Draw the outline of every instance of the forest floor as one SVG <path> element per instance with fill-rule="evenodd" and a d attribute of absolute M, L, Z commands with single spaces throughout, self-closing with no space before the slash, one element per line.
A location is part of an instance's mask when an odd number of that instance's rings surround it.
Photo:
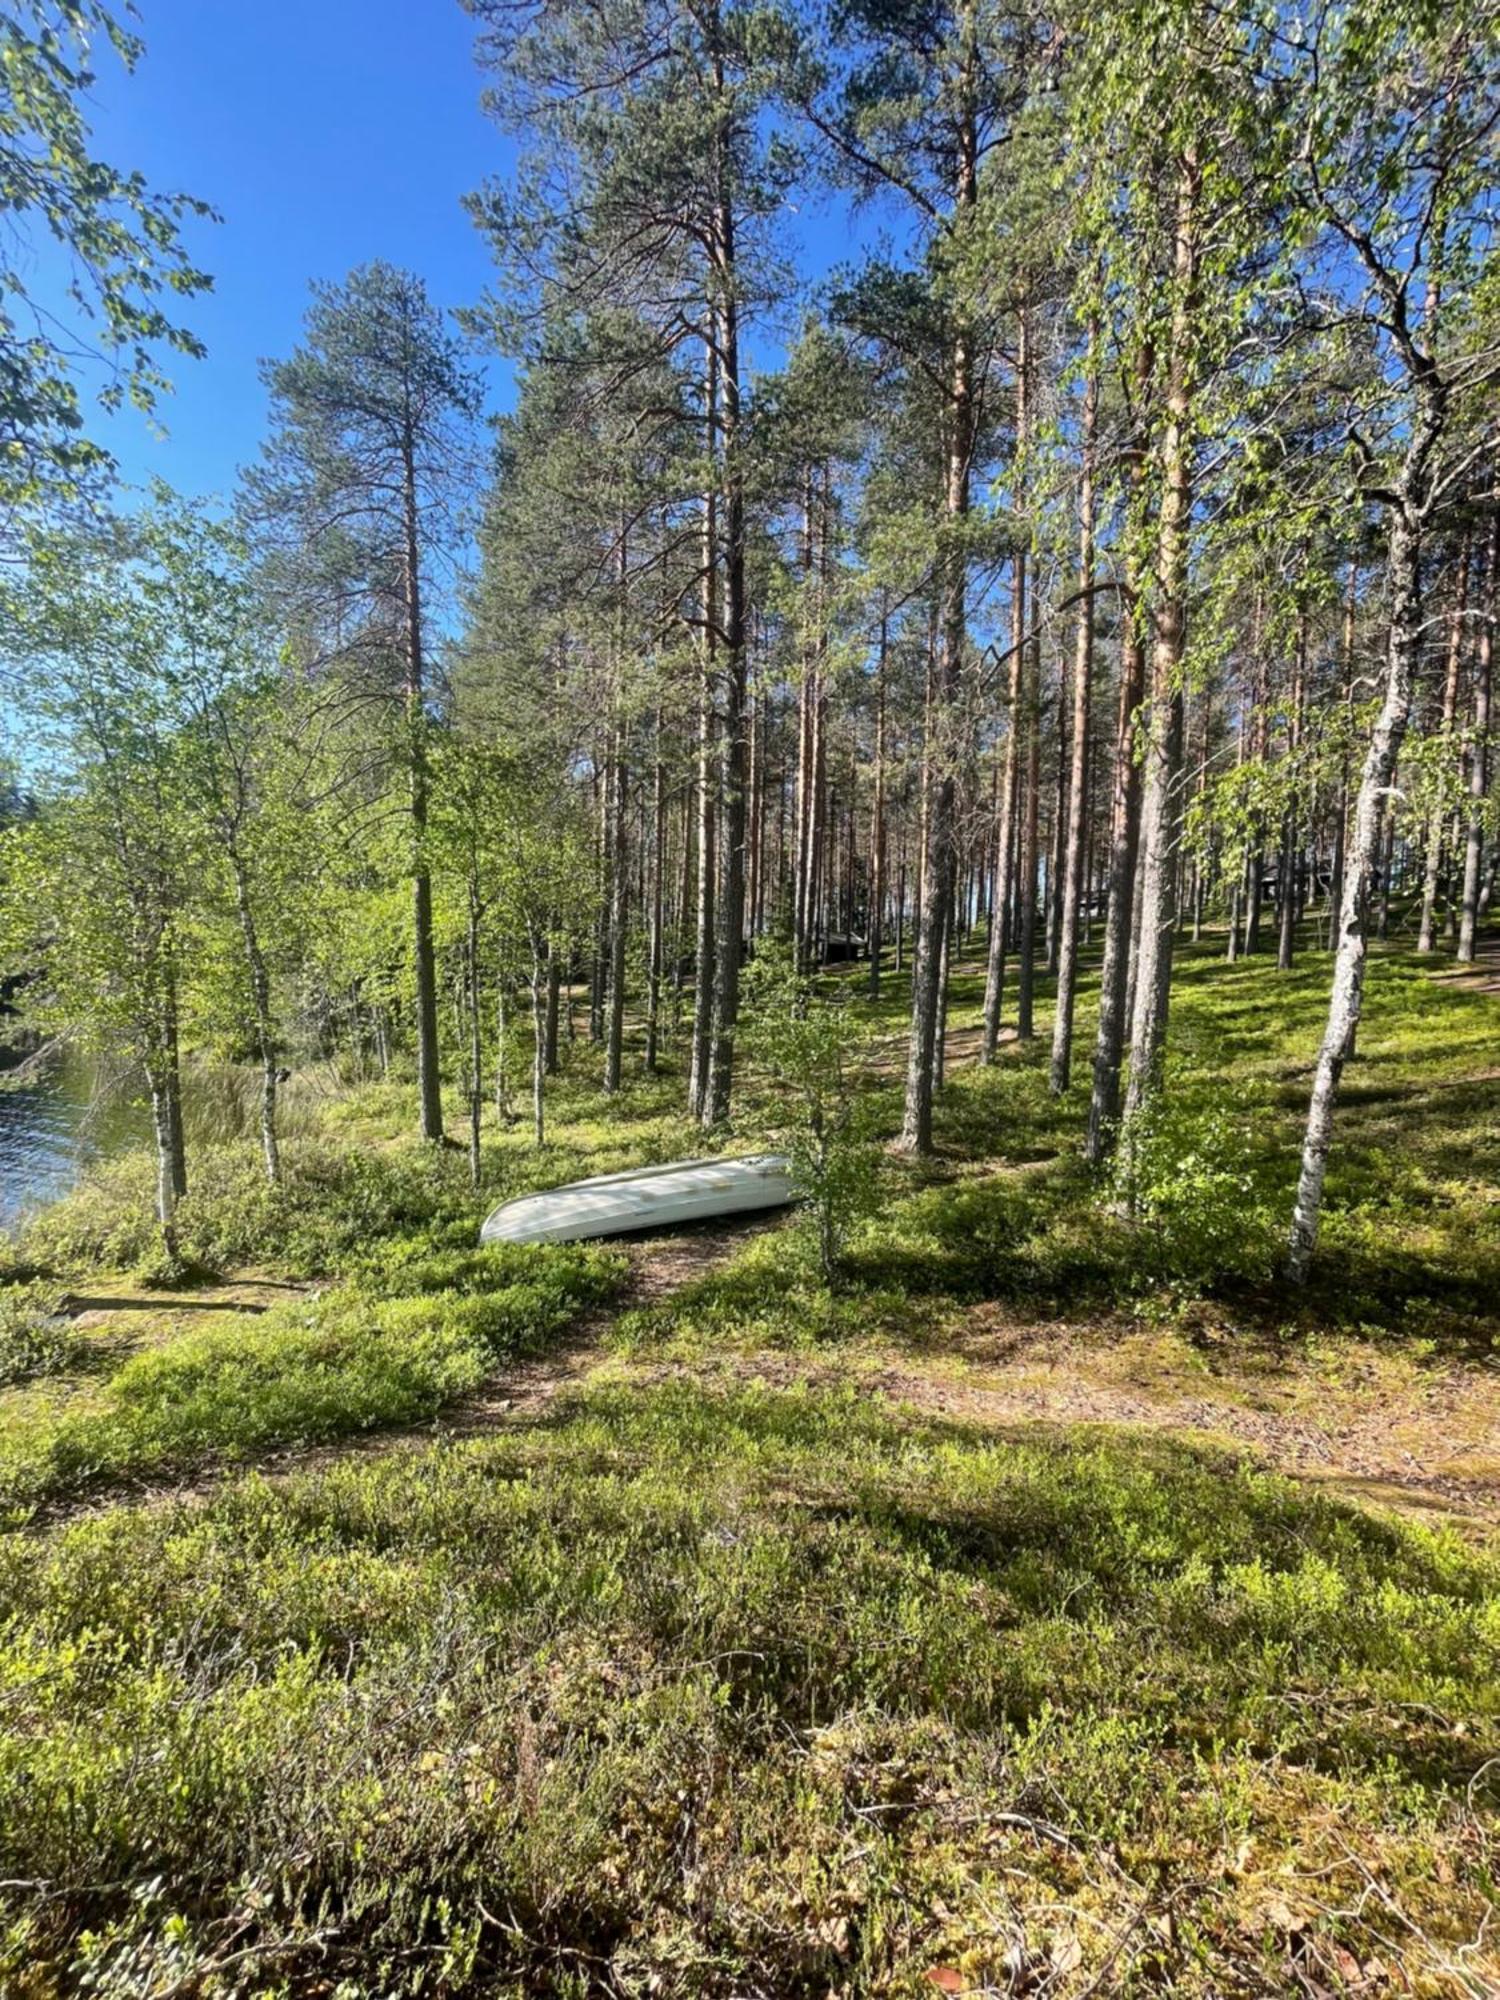
<path fill-rule="evenodd" d="M 0 1616 L 0 1983 L 7 1993 L 685 1995 L 1492 1994 L 1500 1985 L 1493 1915 L 1500 1812 L 1500 993 L 1393 952 L 1377 957 L 1360 1057 L 1349 1075 L 1318 1282 L 1292 1297 L 1271 1276 L 1328 964 L 1234 966 L 1187 952 L 1173 1003 L 1174 1113 L 1148 1148 L 1135 1225 L 1075 1162 L 1083 1083 L 1054 1101 L 1037 1044 L 975 1066 L 978 970 L 960 974 L 935 1163 L 888 1159 L 838 1291 L 821 1285 L 796 1216 L 710 1226 L 597 1250 L 475 1252 L 476 1216 L 503 1193 L 698 1150 L 669 1074 L 601 1108 L 590 1050 L 572 1050 L 540 1156 L 519 1131 L 488 1133 L 484 1193 L 406 1140 L 407 1089 L 371 1083 L 329 1098 L 290 1152 L 297 1185 L 268 1210 L 246 1146 L 211 1150 L 185 1218 L 207 1275 L 183 1290 L 125 1274 L 149 1248 L 143 1163 L 125 1162 L 38 1223 L 17 1249 L 17 1307 L 41 1300 L 56 1353 L 0 1394 Z M 871 1142 L 891 1131 L 899 994 L 869 1012 Z M 768 1105 L 736 1137 L 775 1130 Z"/>

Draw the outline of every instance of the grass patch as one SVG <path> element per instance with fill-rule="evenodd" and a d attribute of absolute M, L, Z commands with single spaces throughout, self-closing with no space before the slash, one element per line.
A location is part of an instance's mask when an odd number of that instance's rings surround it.
<path fill-rule="evenodd" d="M 609 1296 L 619 1281 L 620 1263 L 606 1252 L 580 1246 L 499 1246 L 487 1250 L 371 1255 L 359 1277 L 324 1294 L 183 1334 L 128 1359 L 102 1382 L 82 1386 L 72 1396 L 28 1395 L 11 1399 L 0 1438 L 0 1508 L 20 1519 L 41 1503 L 121 1479 L 190 1468 L 212 1457 L 230 1461 L 271 1446 L 290 1447 L 421 1420 L 475 1389 L 499 1364 L 542 1349 L 587 1305 Z"/>
<path fill-rule="evenodd" d="M 1500 1623 L 1496 1565 L 1453 1540 L 1348 1511 L 1226 1457 L 1096 1434 L 1016 1445 L 908 1422 L 851 1394 L 709 1394 L 681 1385 L 593 1394 L 531 1431 L 223 1489 L 201 1508 L 114 1511 L 0 1555 L 8 1729 L 0 1755 L 0 1873 L 41 1888 L 9 1891 L 7 1991 L 49 1993 L 64 1976 L 116 1992 L 237 1990 L 247 1964 L 263 1992 L 924 1994 L 935 1967 L 1015 1991 L 1019 1972 L 1055 1992 L 1259 1993 L 1408 1975 L 1432 1991 L 1479 1991 L 1499 1967 L 1473 1944 L 1488 1904 L 1492 1785 L 1474 1777 L 1495 1737 Z"/>

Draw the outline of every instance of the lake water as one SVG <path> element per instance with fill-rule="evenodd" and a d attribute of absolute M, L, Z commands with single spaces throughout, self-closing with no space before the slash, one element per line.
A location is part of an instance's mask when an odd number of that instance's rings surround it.
<path fill-rule="evenodd" d="M 23 1214 L 67 1192 L 90 1160 L 116 1151 L 147 1136 L 148 1122 L 143 1107 L 117 1102 L 101 1108 L 95 1102 L 95 1073 L 91 1064 L 77 1058 L 66 1058 L 52 1065 L 32 1084 L 0 1088 L 0 1230 L 12 1228 Z"/>

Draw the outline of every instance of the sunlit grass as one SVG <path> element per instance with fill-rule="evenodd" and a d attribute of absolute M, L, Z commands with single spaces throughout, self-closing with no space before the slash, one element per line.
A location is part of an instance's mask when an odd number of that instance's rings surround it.
<path fill-rule="evenodd" d="M 1136 1984 L 1205 1996 L 1288 1975 L 1294 1947 L 1313 1968 L 1389 1955 L 1390 1905 L 1400 1910 L 1405 1965 L 1432 1981 L 1479 1930 L 1490 1889 L 1465 1778 L 1494 1720 L 1500 1638 L 1492 1564 L 1444 1537 L 1375 1522 L 1224 1457 L 1087 1435 L 1008 1445 L 902 1419 L 854 1395 L 705 1394 L 686 1385 L 595 1393 L 541 1428 L 224 1491 L 205 1507 L 109 1514 L 0 1556 L 10 1727 L 0 1759 L 0 1851 L 6 1876 L 49 1883 L 10 1930 L 8 1969 L 34 1980 L 66 1962 L 123 1992 L 211 1968 L 231 1939 L 265 1948 L 282 1979 L 353 1977 L 368 1992 L 417 1965 L 437 1990 L 565 1994 L 575 1962 L 670 1993 L 925 1993 L 931 1966 L 956 1963 L 976 1986 L 1002 1978 L 1016 1948 L 1045 1966 L 1063 1935 L 1077 1990 L 1109 1971 L 1111 1942 L 1136 1911 L 1156 1915 L 1131 1962 Z M 1388 1902 L 1361 1895 L 1364 1868 L 1378 1868 Z"/>

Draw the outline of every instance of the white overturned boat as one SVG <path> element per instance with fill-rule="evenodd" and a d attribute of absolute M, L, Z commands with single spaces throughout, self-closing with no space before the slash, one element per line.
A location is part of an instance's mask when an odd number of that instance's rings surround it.
<path fill-rule="evenodd" d="M 763 1154 L 746 1157 L 701 1159 L 600 1176 L 503 1202 L 486 1218 L 480 1233 L 480 1242 L 562 1242 L 630 1232 L 785 1205 L 792 1200 L 790 1161 L 783 1155 Z"/>

